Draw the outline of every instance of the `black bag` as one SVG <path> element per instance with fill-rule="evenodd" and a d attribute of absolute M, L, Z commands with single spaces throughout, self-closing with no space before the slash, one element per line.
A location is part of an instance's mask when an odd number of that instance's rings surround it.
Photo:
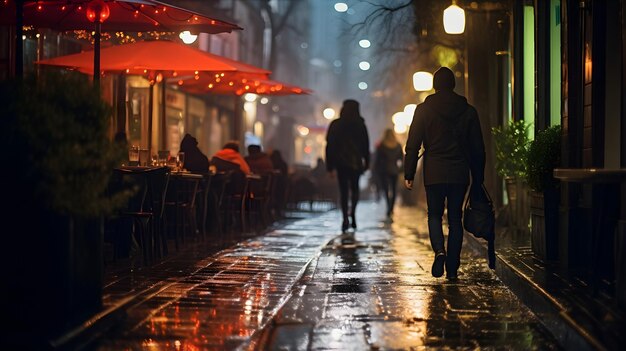
<path fill-rule="evenodd" d="M 493 209 L 492 201 L 483 184 L 482 187 L 483 196 L 472 198 L 471 191 L 465 202 L 463 216 L 463 225 L 465 229 L 477 238 L 482 238 L 488 242 L 488 247 L 489 267 L 495 269 L 495 250 L 494 246 L 495 236 L 495 213 Z"/>

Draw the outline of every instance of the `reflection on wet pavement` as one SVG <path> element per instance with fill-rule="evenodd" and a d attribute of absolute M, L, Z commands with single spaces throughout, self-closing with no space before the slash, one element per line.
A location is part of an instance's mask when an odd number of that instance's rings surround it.
<path fill-rule="evenodd" d="M 95 342 L 92 347 L 97 350 L 176 350 L 235 349 L 248 342 L 251 336 L 262 329 L 271 319 L 291 294 L 291 289 L 301 276 L 306 266 L 337 233 L 326 225 L 334 225 L 332 213 L 317 218 L 302 220 L 266 235 L 243 242 L 232 248 L 224 250 L 211 257 L 199 261 L 196 269 L 183 278 L 161 285 L 161 290 L 146 298 L 144 302 L 128 310 L 125 321 Z"/>
<path fill-rule="evenodd" d="M 128 310 L 125 321 L 91 345 L 97 350 L 215 350 L 248 349 L 331 350 L 457 348 L 534 349 L 558 349 L 557 345 L 536 319 L 489 270 L 484 259 L 474 257 L 466 248 L 458 282 L 432 278 L 429 271 L 432 258 L 427 235 L 424 213 L 414 208 L 398 208 L 394 224 L 383 221 L 384 205 L 365 202 L 359 209 L 360 228 L 354 233 L 339 235 L 339 214 L 334 212 L 296 222 L 284 228 L 253 239 L 199 261 L 195 271 L 164 284 L 141 303 Z"/>
<path fill-rule="evenodd" d="M 464 250 L 459 278 L 456 282 L 430 276 L 430 267 L 433 257 L 428 240 L 425 214 L 414 208 L 399 209 L 393 224 L 382 221 L 382 206 L 364 228 L 336 239 L 324 249 L 318 260 L 311 265 L 295 289 L 297 292 L 274 319 L 273 327 L 264 331 L 264 337 L 253 345 L 258 349 L 323 350 L 413 349 L 560 349 L 555 341 L 539 322 L 496 277 L 487 267 L 484 257 L 477 258 L 468 248 Z M 371 203 L 369 211 L 375 213 L 377 206 Z"/>

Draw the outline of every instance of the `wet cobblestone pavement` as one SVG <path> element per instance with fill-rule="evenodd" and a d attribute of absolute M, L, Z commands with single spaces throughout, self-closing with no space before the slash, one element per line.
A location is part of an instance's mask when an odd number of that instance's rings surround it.
<path fill-rule="evenodd" d="M 125 321 L 91 345 L 90 350 L 218 350 L 241 349 L 302 350 L 432 349 L 559 349 L 558 345 L 538 321 L 496 277 L 486 266 L 486 260 L 465 248 L 458 280 L 453 282 L 430 276 L 433 255 L 429 246 L 424 212 L 414 208 L 398 208 L 394 224 L 383 221 L 384 205 L 369 202 L 360 206 L 357 215 L 359 226 L 356 232 L 339 235 L 339 212 L 333 211 L 314 218 L 301 220 L 263 236 L 252 239 L 199 261 L 195 272 L 172 281 L 129 310 Z"/>

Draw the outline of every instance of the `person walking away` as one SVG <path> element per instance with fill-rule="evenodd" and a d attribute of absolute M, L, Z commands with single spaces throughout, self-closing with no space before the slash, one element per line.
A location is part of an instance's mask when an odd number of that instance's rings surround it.
<path fill-rule="evenodd" d="M 387 217 L 391 220 L 396 199 L 397 181 L 403 161 L 403 153 L 402 148 L 395 135 L 392 129 L 386 129 L 380 142 L 375 152 L 374 169 L 375 176 L 379 183 L 387 205 Z"/>
<path fill-rule="evenodd" d="M 207 156 L 203 154 L 201 150 L 198 147 L 198 140 L 187 132 L 181 142 L 180 151 L 184 153 L 185 156 L 183 168 L 191 172 L 198 173 L 205 173 L 209 171 L 209 161 Z"/>
<path fill-rule="evenodd" d="M 405 173 L 405 185 L 407 189 L 412 190 L 421 145 L 425 148 L 423 167 L 428 213 L 428 226 L 431 245 L 435 255 L 431 271 L 434 277 L 442 277 L 445 268 L 447 278 L 453 280 L 457 278 L 463 238 L 462 215 L 462 206 L 470 179 L 470 172 L 472 179 L 472 192 L 480 191 L 484 178 L 485 155 L 484 144 L 478 116 L 476 109 L 467 102 L 466 98 L 454 93 L 455 79 L 453 72 L 446 67 L 442 67 L 434 74 L 433 83 L 435 93 L 427 97 L 425 101 L 416 108 L 406 144 Z M 445 203 L 447 206 L 447 216 L 449 229 L 447 247 L 447 252 L 444 243 L 442 220 Z"/>
<path fill-rule="evenodd" d="M 342 232 L 346 231 L 350 225 L 349 218 L 351 218 L 351 228 L 357 228 L 355 212 L 359 199 L 359 180 L 364 171 L 368 169 L 370 160 L 369 143 L 369 137 L 365 123 L 359 112 L 359 104 L 356 100 L 348 99 L 343 102 L 339 118 L 331 122 L 327 134 L 326 159 L 327 170 L 333 178 L 336 169 L 340 192 L 340 200 L 343 218 L 342 227 Z M 350 193 L 350 209 L 348 209 L 348 197 Z"/>

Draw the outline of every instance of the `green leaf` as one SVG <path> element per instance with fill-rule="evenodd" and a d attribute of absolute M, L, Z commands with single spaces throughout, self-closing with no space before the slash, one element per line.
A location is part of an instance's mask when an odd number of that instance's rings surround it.
<path fill-rule="evenodd" d="M 495 147 L 496 169 L 497 173 L 503 177 L 516 177 L 521 178 L 525 176 L 526 170 L 526 161 L 529 141 L 528 132 L 530 125 L 525 124 L 524 121 L 517 121 L 509 120 L 508 125 L 492 128 L 492 134 L 494 137 Z"/>

